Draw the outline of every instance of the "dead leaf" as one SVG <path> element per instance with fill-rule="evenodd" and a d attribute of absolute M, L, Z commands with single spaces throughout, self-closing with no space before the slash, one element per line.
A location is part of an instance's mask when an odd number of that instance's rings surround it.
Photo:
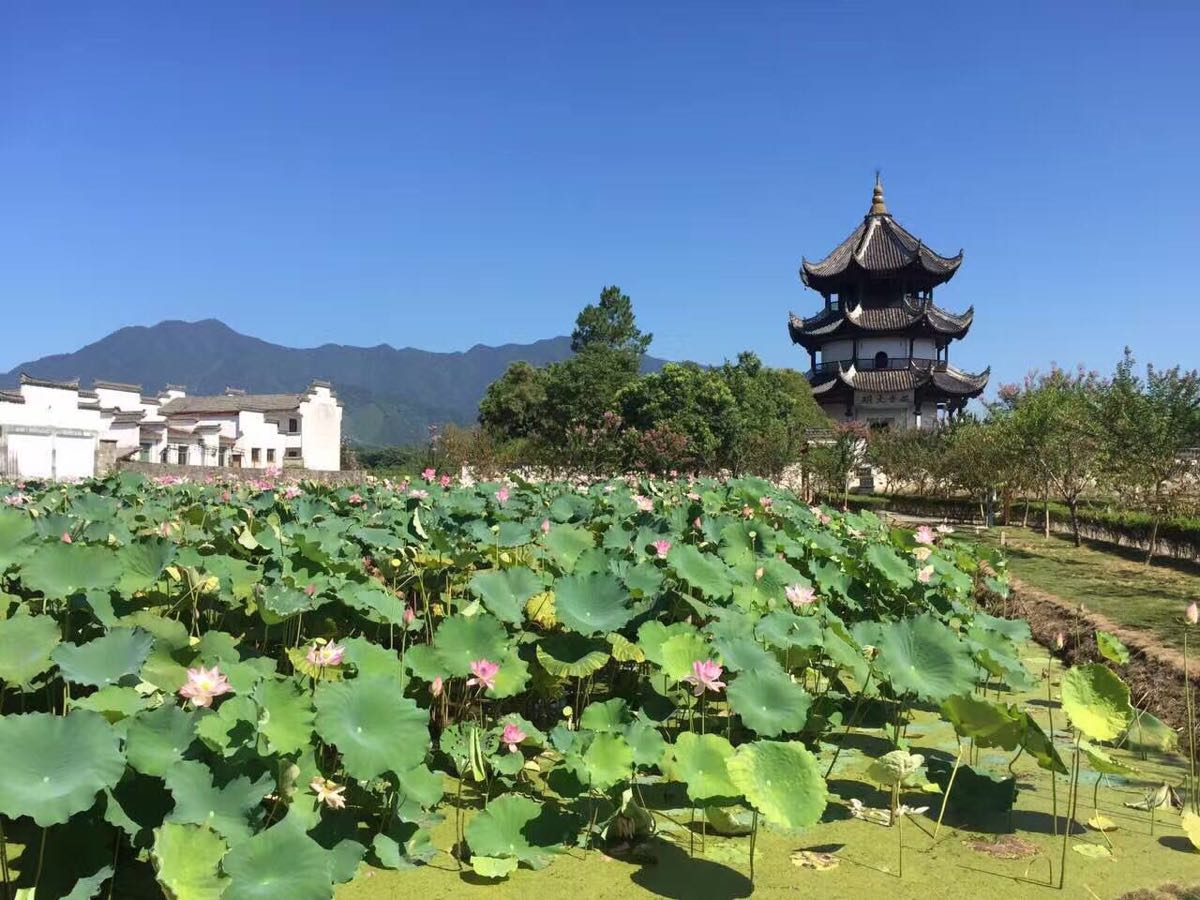
<path fill-rule="evenodd" d="M 997 859 L 1024 859 L 1038 855 L 1039 849 L 1037 845 L 1029 841 L 1014 835 L 1003 835 L 992 839 L 978 838 L 962 842 L 973 850 L 983 853 Z"/>
<path fill-rule="evenodd" d="M 798 867 L 823 871 L 836 868 L 839 864 L 838 858 L 832 854 L 807 850 L 797 850 L 791 854 L 791 862 Z"/>

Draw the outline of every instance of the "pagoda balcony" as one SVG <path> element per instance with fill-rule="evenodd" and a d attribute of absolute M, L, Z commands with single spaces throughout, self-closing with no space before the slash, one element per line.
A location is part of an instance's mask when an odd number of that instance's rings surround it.
<path fill-rule="evenodd" d="M 905 370 L 913 366 L 924 370 L 945 371 L 947 366 L 947 361 L 926 357 L 889 357 L 879 365 L 875 359 L 854 359 L 832 360 L 819 362 L 807 373 L 809 378 L 818 375 L 836 372 L 839 367 L 848 368 L 852 365 L 859 371 L 890 369 L 891 370 Z"/>

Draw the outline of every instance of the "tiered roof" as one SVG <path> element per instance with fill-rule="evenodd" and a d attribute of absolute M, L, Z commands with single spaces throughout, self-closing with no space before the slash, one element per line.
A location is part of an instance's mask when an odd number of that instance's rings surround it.
<path fill-rule="evenodd" d="M 905 369 L 859 369 L 851 364 L 813 376 L 813 394 L 820 399 L 830 399 L 855 391 L 867 393 L 898 393 L 919 390 L 931 399 L 974 398 L 984 391 L 990 376 L 990 367 L 977 375 L 965 372 L 946 363 L 911 360 Z"/>
<path fill-rule="evenodd" d="M 793 342 L 814 350 L 831 338 L 895 332 L 910 334 L 944 335 L 953 339 L 964 337 L 972 324 L 974 312 L 972 307 L 962 314 L 951 313 L 924 299 L 888 307 L 867 307 L 860 305 L 847 310 L 824 309 L 815 316 L 804 318 L 789 312 L 789 333 Z"/>
<path fill-rule="evenodd" d="M 867 214 L 855 230 L 822 260 L 815 262 L 803 261 L 800 275 L 805 285 L 823 293 L 833 292 L 851 276 L 861 273 L 873 278 L 906 276 L 920 287 L 931 287 L 949 280 L 961 265 L 963 254 L 961 250 L 955 257 L 944 257 L 934 251 L 896 221 L 887 209 L 880 180 L 877 175 L 872 204 Z"/>

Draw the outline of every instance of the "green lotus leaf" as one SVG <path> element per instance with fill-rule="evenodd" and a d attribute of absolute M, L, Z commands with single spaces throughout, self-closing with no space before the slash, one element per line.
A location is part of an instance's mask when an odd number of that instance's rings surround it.
<path fill-rule="evenodd" d="M 222 860 L 222 869 L 231 879 L 221 900 L 329 900 L 333 897 L 332 856 L 297 826 L 285 820 L 257 834 L 232 848 Z"/>
<path fill-rule="evenodd" d="M 729 778 L 739 791 L 764 817 L 768 823 L 787 829 L 798 829 L 811 826 L 820 820 L 827 802 L 827 789 L 816 758 L 799 742 L 760 741 L 739 746 L 727 763 Z"/>
<path fill-rule="evenodd" d="M 416 644 L 406 650 L 403 660 L 404 667 L 416 677 L 431 683 L 438 677 L 445 679 L 451 677 L 451 673 L 443 663 L 433 646 L 429 644 Z M 376 671 L 375 675 L 384 674 Z"/>
<path fill-rule="evenodd" d="M 1095 635 L 1098 650 L 1103 657 L 1119 665 L 1126 665 L 1130 660 L 1130 651 L 1116 636 L 1108 632 L 1097 630 Z"/>
<path fill-rule="evenodd" d="M 60 627 L 53 617 L 44 615 L 30 615 L 20 612 L 9 619 L 0 619 L 0 681 L 7 685 L 25 685 L 52 666 L 51 654 L 60 641 Z"/>
<path fill-rule="evenodd" d="M 477 572 L 470 581 L 471 590 L 480 597 L 489 612 L 504 621 L 516 624 L 522 621 L 525 603 L 532 596 L 544 590 L 544 586 L 536 574 L 528 567 L 516 567 L 504 570 L 489 570 Z"/>
<path fill-rule="evenodd" d="M 755 637 L 781 649 L 796 648 L 812 648 L 822 646 L 823 641 L 820 621 L 815 616 L 801 616 L 787 610 L 777 610 L 763 617 L 756 625 L 754 631 Z"/>
<path fill-rule="evenodd" d="M 1086 740 L 1081 740 L 1079 744 L 1080 749 L 1086 756 L 1090 767 L 1097 773 L 1128 776 L 1137 774 L 1137 769 L 1114 758 L 1103 749 Z"/>
<path fill-rule="evenodd" d="M 252 833 L 250 821 L 253 812 L 258 819 L 262 813 L 261 804 L 263 799 L 275 786 L 275 780 L 269 775 L 263 775 L 253 782 L 246 776 L 239 776 L 218 789 L 214 784 L 213 774 L 205 764 L 192 760 L 185 760 L 174 765 L 164 776 L 165 783 L 176 803 L 165 821 L 183 824 L 207 825 L 233 845 L 250 837 Z"/>
<path fill-rule="evenodd" d="M 390 677 L 402 688 L 406 680 L 406 673 L 397 652 L 363 638 L 356 637 L 337 642 L 345 649 L 344 664 L 354 666 L 358 678 L 382 677 Z M 416 645 L 427 651 L 429 645 Z"/>
<path fill-rule="evenodd" d="M 566 576 L 557 580 L 555 586 L 555 612 L 559 621 L 568 629 L 587 636 L 615 631 L 625 625 L 632 617 L 633 613 L 626 604 L 627 596 L 624 588 L 614 576 L 605 573 Z"/>
<path fill-rule="evenodd" d="M 969 650 L 954 631 L 929 613 L 889 623 L 881 628 L 877 649 L 876 667 L 897 693 L 911 693 L 924 700 L 940 702 L 953 695 L 970 691 L 974 683 L 974 670 Z"/>
<path fill-rule="evenodd" d="M 664 578 L 663 570 L 651 562 L 648 561 L 624 568 L 617 573 L 627 589 L 632 595 L 640 597 L 655 597 L 661 589 Z"/>
<path fill-rule="evenodd" d="M 655 620 L 651 620 L 644 623 L 639 627 L 637 645 L 642 651 L 646 659 L 658 666 L 663 667 L 662 647 L 668 639 L 679 634 L 697 634 L 695 627 L 685 622 L 677 622 L 667 625 Z"/>
<path fill-rule="evenodd" d="M 670 637 L 661 646 L 662 670 L 672 680 L 679 681 L 693 673 L 693 663 L 712 659 L 713 650 L 699 633 L 693 629 Z"/>
<path fill-rule="evenodd" d="M 668 750 L 663 760 L 664 775 L 669 779 L 687 784 L 689 797 L 694 801 L 741 796 L 742 792 L 729 776 L 728 764 L 734 753 L 732 745 L 722 736 L 711 734 L 700 735 L 690 732 L 685 732 L 678 735 L 675 742 Z"/>
<path fill-rule="evenodd" d="M 437 852 L 434 846 L 429 832 L 414 823 L 394 823 L 390 828 L 374 837 L 372 847 L 376 857 L 384 868 L 399 870 L 411 869 L 429 862 Z"/>
<path fill-rule="evenodd" d="M 0 715 L 0 813 L 11 817 L 28 816 L 42 827 L 66 822 L 70 817 L 91 807 L 98 793 L 115 786 L 125 769 L 125 762 L 119 748 L 118 734 L 100 714 L 86 710 L 75 710 L 64 717 L 43 713 Z"/>
<path fill-rule="evenodd" d="M 587 706 L 579 720 L 579 728 L 602 732 L 621 732 L 632 719 L 625 700 L 620 698 L 614 698 L 603 702 L 593 702 Z"/>
<path fill-rule="evenodd" d="M 774 737 L 782 733 L 798 733 L 804 728 L 813 698 L 780 669 L 767 667 L 741 673 L 728 685 L 727 694 L 731 709 L 740 716 L 744 724 L 762 737 Z"/>
<path fill-rule="evenodd" d="M 1158 718 L 1143 710 L 1136 710 L 1127 732 L 1128 744 L 1132 750 L 1153 750 L 1161 752 L 1171 752 L 1178 747 L 1179 736 L 1176 731 Z"/>
<path fill-rule="evenodd" d="M 156 537 L 123 546 L 116 553 L 121 570 L 121 574 L 117 586 L 122 593 L 129 594 L 150 588 L 161 578 L 165 569 L 176 558 L 177 548 L 175 543 L 160 537 Z"/>
<path fill-rule="evenodd" d="M 113 876 L 115 871 L 112 866 L 106 865 L 91 875 L 78 879 L 70 891 L 62 897 L 62 900 L 91 900 L 100 895 L 100 890 L 103 883 Z"/>
<path fill-rule="evenodd" d="M 52 659 L 57 663 L 64 678 L 76 684 L 99 686 L 118 683 L 123 677 L 137 673 L 149 655 L 154 639 L 151 634 L 137 629 L 123 628 L 112 628 L 104 635 L 82 645 L 61 644 L 52 652 Z"/>
<path fill-rule="evenodd" d="M 166 704 L 156 709 L 142 712 L 133 717 L 128 726 L 126 734 L 126 754 L 129 765 L 135 770 L 146 775 L 162 777 L 175 765 L 182 761 L 196 736 L 196 723 L 200 716 L 197 712 L 183 709 L 172 704 Z"/>
<path fill-rule="evenodd" d="M 692 545 L 679 544 L 672 547 L 667 556 L 668 563 L 679 578 L 708 598 L 717 599 L 729 597 L 734 589 L 729 568 L 719 558 L 706 555 Z"/>
<path fill-rule="evenodd" d="M 316 690 L 316 730 L 323 740 L 334 745 L 341 754 L 345 769 L 354 778 L 365 781 L 390 772 L 397 773 L 410 769 L 423 761 L 430 742 L 427 711 L 419 708 L 414 700 L 401 696 L 391 679 L 384 678 L 321 683 Z"/>
<path fill-rule="evenodd" d="M 704 808 L 704 815 L 710 829 L 714 832 L 723 836 L 740 836 L 752 834 L 753 829 L 753 818 L 743 806 L 729 807 L 712 805 Z"/>
<path fill-rule="evenodd" d="M 713 648 L 719 655 L 728 670 L 734 672 L 768 669 L 780 670 L 780 664 L 774 655 L 765 649 L 750 635 L 722 636 L 713 631 L 712 643 Z"/>
<path fill-rule="evenodd" d="M 493 857 L 478 855 L 472 855 L 470 862 L 473 871 L 480 877 L 490 879 L 503 879 L 518 869 L 519 863 L 515 857 Z"/>
<path fill-rule="evenodd" d="M 1035 759 L 1041 768 L 1067 775 L 1069 771 L 1050 737 L 1045 733 L 1035 719 L 1028 713 L 1023 712 L 1023 730 L 1021 740 L 1021 746 L 1031 757 Z"/>
<path fill-rule="evenodd" d="M 619 633 L 614 632 L 608 635 L 606 639 L 611 646 L 612 657 L 619 662 L 644 662 L 646 658 L 644 653 L 637 645 Z"/>
<path fill-rule="evenodd" d="M 369 584 L 348 586 L 339 596 L 344 602 L 361 611 L 372 621 L 398 626 L 402 626 L 406 605 L 394 595 L 375 582 Z"/>
<path fill-rule="evenodd" d="M 414 801 L 423 807 L 430 808 L 436 805 L 441 799 L 444 793 L 444 773 L 432 771 L 426 766 L 422 764 L 396 774 L 398 790 L 406 798 Z"/>
<path fill-rule="evenodd" d="M 72 707 L 91 710 L 102 714 L 110 723 L 116 723 L 148 708 L 151 704 L 151 699 L 131 687 L 121 687 L 114 685 L 108 685 L 85 697 L 72 700 Z"/>
<path fill-rule="evenodd" d="M 322 602 L 317 596 L 311 596 L 299 588 L 280 583 L 276 583 L 267 587 L 263 594 L 259 608 L 259 614 L 267 625 L 277 625 L 294 616 L 314 610 L 320 606 Z"/>
<path fill-rule="evenodd" d="M 656 727 L 652 723 L 638 718 L 625 727 L 624 734 L 632 750 L 634 763 L 641 766 L 658 766 L 668 745 Z"/>
<path fill-rule="evenodd" d="M 229 880 L 220 873 L 220 864 L 228 849 L 227 844 L 217 833 L 205 826 L 165 823 L 154 831 L 155 839 L 151 854 L 158 882 L 167 897 L 177 900 L 220 900 Z"/>
<path fill-rule="evenodd" d="M 444 620 L 438 627 L 434 635 L 433 646 L 442 665 L 454 676 L 464 676 L 470 674 L 470 663 L 480 660 L 498 661 L 505 653 L 507 645 L 507 635 L 503 626 L 495 617 L 485 614 L 473 616 L 454 615 Z"/>
<path fill-rule="evenodd" d="M 508 649 L 497 661 L 499 669 L 496 675 L 493 687 L 487 691 L 487 696 L 499 699 L 509 698 L 517 695 L 525 689 L 530 677 L 528 663 L 514 651 Z"/>
<path fill-rule="evenodd" d="M 606 790 L 616 784 L 629 779 L 632 775 L 633 763 L 633 752 L 625 738 L 618 734 L 600 733 L 592 740 L 583 756 L 590 786 L 595 789 Z"/>
<path fill-rule="evenodd" d="M 1074 726 L 1090 739 L 1098 741 L 1114 740 L 1128 728 L 1133 718 L 1129 688 L 1122 680 L 1102 664 L 1094 663 L 1071 668 L 1062 679 L 1061 688 L 1062 707 Z"/>
<path fill-rule="evenodd" d="M 310 745 L 315 715 L 309 692 L 303 689 L 293 680 L 264 679 L 256 687 L 253 695 L 261 710 L 257 728 L 266 739 L 271 752 L 282 754 L 296 753 Z"/>
<path fill-rule="evenodd" d="M 915 582 L 913 569 L 891 547 L 878 543 L 873 543 L 868 546 L 864 557 L 870 565 L 883 575 L 897 588 L 906 589 L 912 586 Z"/>
<path fill-rule="evenodd" d="M 75 543 L 69 544 L 58 542 L 38 547 L 37 551 L 20 566 L 20 580 L 27 589 L 38 591 L 52 599 L 65 598 L 82 591 L 91 590 L 105 591 L 113 588 L 121 574 L 121 563 L 115 553 L 106 547 Z"/>
<path fill-rule="evenodd" d="M 961 694 L 947 698 L 941 705 L 942 713 L 960 736 L 971 738 L 981 747 L 998 747 L 1011 751 L 1020 745 L 1024 727 L 1024 715 L 1013 707 L 980 698 L 971 694 Z"/>
<path fill-rule="evenodd" d="M 257 740 L 258 732 L 259 708 L 257 703 L 249 696 L 239 694 L 223 700 L 215 712 L 202 716 L 196 726 L 196 734 L 207 747 L 224 757 L 230 757 L 244 748 L 252 748 Z"/>
<path fill-rule="evenodd" d="M 536 653 L 538 662 L 547 673 L 555 677 L 572 677 L 581 678 L 599 671 L 606 664 L 610 657 L 608 644 L 603 641 L 585 638 L 577 634 L 563 633 L 544 637 L 537 646 Z"/>
<path fill-rule="evenodd" d="M 504 794 L 493 799 L 466 825 L 465 833 L 472 855 L 501 858 L 511 858 L 534 868 L 541 868 L 548 864 L 552 853 L 557 851 L 557 845 L 535 846 L 528 837 L 535 831 L 531 825 L 543 812 L 543 805 L 527 797 L 516 794 Z"/>
<path fill-rule="evenodd" d="M 594 535 L 585 528 L 571 525 L 554 525 L 542 539 L 542 543 L 554 561 L 562 571 L 569 572 L 573 570 L 577 561 L 584 551 L 592 548 L 595 543 Z"/>
<path fill-rule="evenodd" d="M 8 567 L 30 555 L 34 549 L 33 538 L 36 533 L 31 520 L 26 513 L 0 506 L 0 572 L 5 571 Z"/>

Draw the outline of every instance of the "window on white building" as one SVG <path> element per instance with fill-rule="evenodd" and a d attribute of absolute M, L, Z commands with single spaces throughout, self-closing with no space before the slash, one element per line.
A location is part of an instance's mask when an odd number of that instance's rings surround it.
<path fill-rule="evenodd" d="M 274 463 L 276 458 L 276 452 L 274 448 L 268 448 L 266 452 L 266 461 L 269 463 Z"/>
<path fill-rule="evenodd" d="M 292 459 L 297 459 L 301 458 L 301 452 L 300 448 L 286 448 L 285 453 L 285 458 Z"/>
<path fill-rule="evenodd" d="M 288 423 L 288 429 L 289 433 L 297 433 L 299 430 L 299 422 L 297 418 L 289 418 Z"/>
<path fill-rule="evenodd" d="M 260 448 L 251 448 L 251 463 L 257 463 L 260 461 L 260 457 L 261 453 Z"/>
<path fill-rule="evenodd" d="M 188 449 L 186 445 L 180 445 L 177 449 L 177 461 L 179 465 L 187 465 L 188 459 Z"/>

